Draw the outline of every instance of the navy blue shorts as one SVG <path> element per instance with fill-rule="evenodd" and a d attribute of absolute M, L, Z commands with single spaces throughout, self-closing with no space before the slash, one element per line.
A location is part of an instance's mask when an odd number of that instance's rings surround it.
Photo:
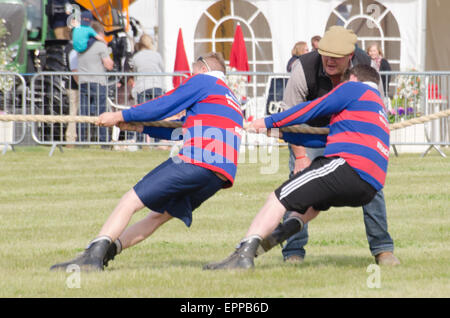
<path fill-rule="evenodd" d="M 200 205 L 223 187 L 226 181 L 221 180 L 215 173 L 208 169 L 181 161 L 176 163 L 171 157 L 141 179 L 134 187 L 136 193 L 146 207 L 155 212 L 163 213 L 166 211 L 172 216 L 180 219 L 189 227 L 192 222 L 192 211 L 199 207 Z"/>

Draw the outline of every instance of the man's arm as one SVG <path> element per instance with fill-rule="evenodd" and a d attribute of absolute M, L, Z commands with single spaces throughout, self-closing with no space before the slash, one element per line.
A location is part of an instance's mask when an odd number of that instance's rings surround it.
<path fill-rule="evenodd" d="M 199 74 L 193 76 L 176 88 L 157 98 L 123 111 L 124 121 L 128 122 L 133 121 L 139 122 L 163 120 L 177 114 L 190 107 L 200 100 L 208 96 L 208 86 L 211 85 L 211 80 L 216 80 L 211 77 L 203 74 Z"/>
<path fill-rule="evenodd" d="M 315 100 L 299 104 L 283 112 L 271 115 L 265 118 L 265 126 L 268 128 L 276 128 L 305 123 L 313 119 L 332 115 L 341 111 L 345 108 L 355 92 L 364 89 L 359 85 L 362 83 L 350 82 L 346 82 L 339 85 L 327 94 Z"/>
<path fill-rule="evenodd" d="M 306 101 L 308 93 L 308 89 L 306 80 L 304 72 L 302 65 L 298 59 L 294 62 L 291 75 L 288 81 L 284 92 L 283 101 L 285 105 L 286 109 L 287 109 L 300 103 Z"/>
<path fill-rule="evenodd" d="M 306 147 L 311 148 L 321 148 L 325 147 L 326 143 L 327 135 L 304 134 L 302 133 L 291 133 L 283 132 L 281 135 L 282 139 L 291 144 L 291 148 L 293 144 L 294 145 Z"/>
<path fill-rule="evenodd" d="M 301 63 L 298 59 L 293 63 L 292 68 L 291 76 L 289 79 L 285 89 L 284 94 L 283 101 L 287 109 L 302 102 L 306 101 L 307 96 L 309 92 L 308 89 L 306 79 L 303 68 Z M 302 146 L 291 144 L 291 148 L 294 154 L 296 159 L 294 172 L 297 172 L 307 167 L 311 162 L 306 156 L 306 149 Z"/>
<path fill-rule="evenodd" d="M 94 36 L 95 39 L 104 43 L 107 44 L 106 40 L 103 38 L 103 36 L 97 34 L 97 35 Z"/>
<path fill-rule="evenodd" d="M 181 112 L 191 106 L 199 100 L 206 96 L 205 85 L 209 84 L 200 77 L 202 75 L 198 75 L 192 77 L 177 88 L 168 92 L 162 96 L 144 103 L 119 112 L 109 113 L 104 113 L 100 115 L 96 125 L 111 127 L 118 124 L 121 122 L 142 122 L 163 120 Z"/>
<path fill-rule="evenodd" d="M 114 63 L 112 59 L 108 56 L 103 58 L 102 57 L 102 62 L 105 68 L 109 71 L 111 71 L 113 69 L 114 65 Z"/>
<path fill-rule="evenodd" d="M 150 137 L 167 140 L 182 140 L 183 137 L 182 128 L 171 128 L 163 127 L 145 126 L 142 124 L 137 123 L 133 123 L 119 122 L 117 126 L 121 129 L 119 130 L 135 131 L 140 133 L 144 133 L 150 136 Z"/>

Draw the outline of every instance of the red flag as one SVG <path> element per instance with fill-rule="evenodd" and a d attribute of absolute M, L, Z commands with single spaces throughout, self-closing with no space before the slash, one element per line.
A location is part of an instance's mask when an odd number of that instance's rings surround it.
<path fill-rule="evenodd" d="M 176 55 L 175 59 L 174 72 L 179 72 L 184 73 L 190 76 L 190 69 L 185 50 L 184 45 L 181 27 L 179 30 L 177 42 Z M 173 79 L 173 84 L 174 88 L 178 87 L 184 78 L 180 76 L 174 76 Z"/>
<path fill-rule="evenodd" d="M 229 64 L 231 68 L 235 68 L 238 71 L 249 71 L 248 59 L 247 54 L 245 43 L 242 30 L 240 24 L 238 24 L 235 33 L 230 55 L 230 62 Z M 248 82 L 250 82 L 250 76 L 248 76 Z"/>

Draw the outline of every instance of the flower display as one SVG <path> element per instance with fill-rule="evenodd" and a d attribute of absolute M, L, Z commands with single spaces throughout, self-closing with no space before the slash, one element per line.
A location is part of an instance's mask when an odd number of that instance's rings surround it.
<path fill-rule="evenodd" d="M 408 108 L 401 107 L 397 107 L 399 108 L 394 108 L 389 110 L 388 113 L 388 118 L 390 123 L 393 123 L 399 121 L 413 118 L 418 116 L 418 114 L 413 107 L 406 107 Z"/>
<path fill-rule="evenodd" d="M 423 87 L 421 78 L 417 75 L 401 75 L 397 77 L 397 89 L 391 104 L 392 108 L 388 113 L 390 123 L 398 121 L 412 118 L 420 115 L 420 103 L 422 95 Z M 416 70 L 410 70 L 413 72 Z"/>
<path fill-rule="evenodd" d="M 247 98 L 247 91 L 246 87 L 247 81 L 247 77 L 248 76 L 231 74 L 230 73 L 230 72 L 234 72 L 237 70 L 234 68 L 230 69 L 232 68 L 227 67 L 227 74 L 230 74 L 226 76 L 227 84 L 232 91 L 241 103 L 245 103 L 245 102 Z"/>

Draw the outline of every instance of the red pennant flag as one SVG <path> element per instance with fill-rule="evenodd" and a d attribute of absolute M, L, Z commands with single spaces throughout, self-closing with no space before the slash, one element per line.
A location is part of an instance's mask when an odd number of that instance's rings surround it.
<path fill-rule="evenodd" d="M 179 72 L 184 73 L 190 76 L 190 69 L 189 65 L 184 46 L 184 45 L 181 27 L 179 30 L 177 42 L 176 55 L 175 59 L 174 72 Z M 178 87 L 183 80 L 184 78 L 180 76 L 174 76 L 173 79 L 173 84 L 174 88 Z"/>
<path fill-rule="evenodd" d="M 247 54 L 245 43 L 242 30 L 240 24 L 238 24 L 235 33 L 230 55 L 230 62 L 229 64 L 231 68 L 235 68 L 238 71 L 249 71 L 248 59 Z M 250 82 L 250 76 L 248 76 L 248 82 Z"/>

